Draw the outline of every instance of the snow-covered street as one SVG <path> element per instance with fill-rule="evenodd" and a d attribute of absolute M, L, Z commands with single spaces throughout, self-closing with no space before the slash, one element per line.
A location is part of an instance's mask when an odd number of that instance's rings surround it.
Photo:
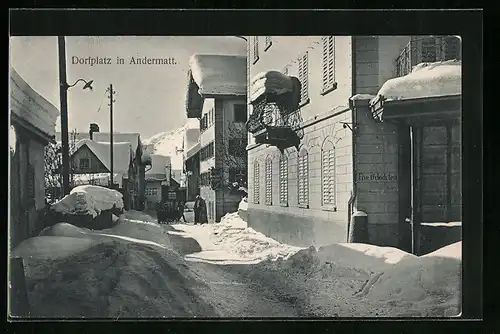
<path fill-rule="evenodd" d="M 253 230 L 235 213 L 226 215 L 221 223 L 201 225 L 184 224 L 158 225 L 153 218 L 143 213 L 131 211 L 121 216 L 118 225 L 107 230 L 93 231 L 61 223 L 43 231 L 40 236 L 26 240 L 14 250 L 14 256 L 22 256 L 24 260 L 32 315 L 38 317 L 195 317 L 341 316 L 453 316 L 459 314 L 461 257 L 461 243 L 455 244 L 423 257 L 416 257 L 396 249 L 360 244 L 337 244 L 317 249 L 313 247 L 303 249 L 282 244 Z"/>

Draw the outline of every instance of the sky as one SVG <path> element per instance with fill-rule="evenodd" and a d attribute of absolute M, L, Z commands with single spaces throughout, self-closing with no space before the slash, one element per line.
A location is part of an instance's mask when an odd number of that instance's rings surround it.
<path fill-rule="evenodd" d="M 90 123 L 98 123 L 101 132 L 109 132 L 109 96 L 106 90 L 112 83 L 116 101 L 113 106 L 113 127 L 115 132 L 129 132 L 140 133 L 142 138 L 147 138 L 160 132 L 169 131 L 183 125 L 186 120 L 185 103 L 189 57 L 195 53 L 209 54 L 246 55 L 246 46 L 244 40 L 231 36 L 177 36 L 173 37 L 165 36 L 146 37 L 140 36 L 66 37 L 66 55 L 67 81 L 71 86 L 77 79 L 93 80 L 93 91 L 83 90 L 83 82 L 68 90 L 68 108 L 69 128 L 84 132 L 88 132 Z M 31 36 L 29 37 L 10 37 L 10 62 L 22 78 L 35 90 L 60 110 L 58 55 L 57 36 Z M 170 59 L 167 64 L 130 64 L 131 57 L 143 57 Z M 99 64 L 95 65 L 74 63 L 79 59 L 91 57 L 110 58 L 112 64 Z M 117 64 L 117 57 L 124 58 L 124 64 Z M 56 131 L 60 131 L 59 119 L 56 125 Z"/>

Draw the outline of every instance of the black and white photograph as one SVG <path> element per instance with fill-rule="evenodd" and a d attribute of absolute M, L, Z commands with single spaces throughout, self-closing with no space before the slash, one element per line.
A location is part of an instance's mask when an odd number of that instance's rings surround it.
<path fill-rule="evenodd" d="M 312 36 L 11 36 L 9 62 L 9 232 L 8 313 L 12 319 L 263 318 L 331 317 L 345 318 L 457 318 L 462 312 L 462 37 L 457 35 L 360 35 Z"/>

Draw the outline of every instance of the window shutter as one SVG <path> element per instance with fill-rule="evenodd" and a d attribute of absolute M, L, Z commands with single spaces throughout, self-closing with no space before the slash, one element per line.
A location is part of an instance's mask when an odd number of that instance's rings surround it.
<path fill-rule="evenodd" d="M 322 181 L 323 205 L 335 205 L 335 190 L 336 186 L 335 173 L 335 150 L 332 149 L 322 152 Z"/>
<path fill-rule="evenodd" d="M 298 204 L 303 205 L 308 205 L 309 201 L 308 194 L 309 189 L 308 188 L 308 156 L 307 152 L 306 152 L 299 154 L 298 160 Z"/>
<path fill-rule="evenodd" d="M 33 201 L 35 198 L 35 174 L 33 165 L 29 162 L 27 165 L 27 182 L 26 180 L 27 185 L 27 189 L 26 193 L 28 201 Z"/>
<path fill-rule="evenodd" d="M 287 204 L 288 202 L 288 164 L 287 157 L 282 155 L 280 159 L 280 167 L 279 171 L 280 179 L 280 203 L 283 204 Z"/>
<path fill-rule="evenodd" d="M 265 39 L 265 50 L 263 51 L 266 51 L 270 48 L 272 44 L 272 40 L 271 36 L 266 36 Z"/>
<path fill-rule="evenodd" d="M 335 82 L 335 40 L 334 36 L 323 36 L 322 39 L 322 84 L 323 90 L 327 90 L 333 87 Z"/>
<path fill-rule="evenodd" d="M 259 204 L 260 198 L 260 176 L 259 165 L 257 162 L 254 166 L 254 202 L 255 204 Z"/>
<path fill-rule="evenodd" d="M 303 103 L 307 100 L 309 96 L 308 91 L 308 52 L 306 52 L 301 56 L 299 57 L 298 62 L 298 73 L 299 79 L 301 83 L 301 103 Z"/>
<path fill-rule="evenodd" d="M 266 159 L 265 170 L 265 188 L 266 192 L 265 195 L 265 199 L 266 205 L 272 205 L 272 162 L 271 158 L 267 158 L 269 159 Z"/>
<path fill-rule="evenodd" d="M 258 46 L 259 39 L 258 41 L 259 36 L 254 36 L 253 39 L 253 63 L 256 63 L 258 61 L 259 57 L 259 44 Z"/>

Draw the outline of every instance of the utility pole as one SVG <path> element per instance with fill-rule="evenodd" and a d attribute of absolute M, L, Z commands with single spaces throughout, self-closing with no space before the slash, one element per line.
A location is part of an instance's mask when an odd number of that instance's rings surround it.
<path fill-rule="evenodd" d="M 69 175 L 70 171 L 69 150 L 68 120 L 67 97 L 67 89 L 66 66 L 65 36 L 58 36 L 59 65 L 60 96 L 61 128 L 62 154 L 62 177 L 63 195 L 68 195 L 70 191 L 69 188 Z"/>
<path fill-rule="evenodd" d="M 116 92 L 113 91 L 113 87 L 111 83 L 108 89 L 110 96 L 109 94 L 110 103 L 109 101 L 110 111 L 110 186 L 113 190 L 114 186 L 114 155 L 113 148 L 114 150 L 113 143 L 113 103 L 116 102 L 113 98 L 113 96 Z"/>

